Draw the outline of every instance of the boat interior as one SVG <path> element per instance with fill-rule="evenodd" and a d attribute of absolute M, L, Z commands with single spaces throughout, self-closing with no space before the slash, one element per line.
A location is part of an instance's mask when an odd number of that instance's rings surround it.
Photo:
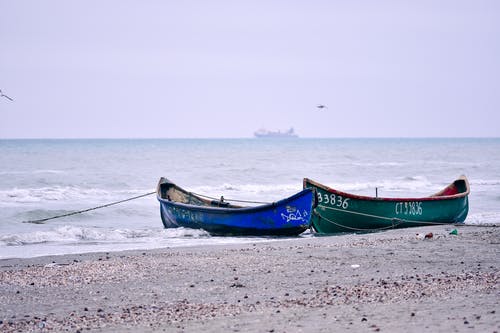
<path fill-rule="evenodd" d="M 468 182 L 466 178 L 462 176 L 442 190 L 431 196 L 433 197 L 452 196 L 457 195 L 465 195 L 469 193 L 469 187 Z"/>
<path fill-rule="evenodd" d="M 196 194 L 187 191 L 179 187 L 173 183 L 165 179 L 161 179 L 159 184 L 158 193 L 161 198 L 170 201 L 178 203 L 201 206 L 212 207 L 235 208 L 240 208 L 240 206 L 233 205 L 228 202 L 224 201 L 224 196 L 217 200 L 212 198 L 205 199 Z"/>

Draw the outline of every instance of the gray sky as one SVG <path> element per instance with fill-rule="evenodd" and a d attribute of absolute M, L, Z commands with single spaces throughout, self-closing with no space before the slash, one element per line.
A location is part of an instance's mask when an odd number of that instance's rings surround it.
<path fill-rule="evenodd" d="M 0 0 L 0 89 L 15 102 L 0 97 L 0 138 L 155 137 L 251 137 L 258 128 L 285 130 L 292 126 L 301 137 L 387 137 L 500 136 L 500 1 L 461 0 L 375 1 L 371 0 L 337 1 L 333 0 L 287 1 L 253 0 L 189 1 Z M 327 104 L 329 109 L 317 109 L 316 104 Z"/>

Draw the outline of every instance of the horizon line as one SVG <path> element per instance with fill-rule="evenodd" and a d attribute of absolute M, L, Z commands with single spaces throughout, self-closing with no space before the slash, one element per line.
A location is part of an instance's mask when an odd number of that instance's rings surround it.
<path fill-rule="evenodd" d="M 247 139 L 253 139 L 259 141 L 290 141 L 304 139 L 499 139 L 500 136 L 396 136 L 392 137 L 388 136 L 384 137 L 367 136 L 337 137 L 303 137 L 267 138 L 260 138 L 252 136 L 247 137 L 12 137 L 0 138 L 0 140 L 219 140 L 232 139 L 236 140 Z"/>

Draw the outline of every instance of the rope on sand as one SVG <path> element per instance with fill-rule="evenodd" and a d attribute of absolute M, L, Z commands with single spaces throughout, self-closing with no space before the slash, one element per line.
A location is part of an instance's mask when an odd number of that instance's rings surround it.
<path fill-rule="evenodd" d="M 152 192 L 151 192 L 133 197 L 118 201 L 86 209 L 82 210 L 59 215 L 41 219 L 24 221 L 22 222 L 25 223 L 42 224 L 47 221 L 54 219 L 70 216 L 98 209 L 107 207 L 121 203 L 133 200 L 154 194 L 156 194 L 156 191 Z"/>

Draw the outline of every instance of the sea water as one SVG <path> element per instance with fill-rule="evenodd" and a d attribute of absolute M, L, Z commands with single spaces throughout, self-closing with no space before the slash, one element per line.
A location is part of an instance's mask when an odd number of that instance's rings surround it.
<path fill-rule="evenodd" d="M 303 177 L 307 177 L 337 189 L 358 194 L 374 196 L 377 188 L 378 195 L 387 197 L 426 196 L 438 191 L 462 174 L 468 177 L 471 188 L 469 214 L 465 222 L 469 224 L 484 224 L 497 223 L 500 218 L 500 139 L 299 139 L 119 139 L 65 140 L 0 140 L 0 258 L 39 256 L 43 255 L 217 244 L 255 242 L 277 238 L 253 237 L 213 237 L 202 230 L 178 229 L 164 229 L 159 214 L 159 205 L 155 194 L 103 208 L 39 223 L 29 222 L 100 206 L 153 192 L 160 177 L 164 176 L 187 190 L 217 198 L 270 202 L 284 198 L 301 190 Z M 298 237 L 314 237 L 309 231 Z"/>

